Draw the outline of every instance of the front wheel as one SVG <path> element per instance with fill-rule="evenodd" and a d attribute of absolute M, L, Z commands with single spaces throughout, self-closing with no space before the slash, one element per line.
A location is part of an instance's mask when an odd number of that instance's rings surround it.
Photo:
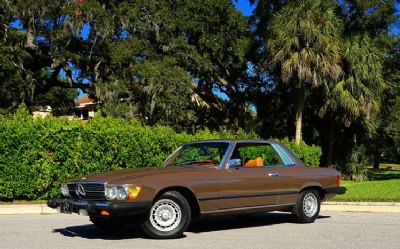
<path fill-rule="evenodd" d="M 295 206 L 293 207 L 292 214 L 297 222 L 302 223 L 313 223 L 318 216 L 320 211 L 320 207 L 321 203 L 320 198 L 318 191 L 312 189 L 308 189 L 301 192 L 300 193 L 299 198 Z"/>
<path fill-rule="evenodd" d="M 152 206 L 149 212 L 146 220 L 141 225 L 143 230 L 149 237 L 159 239 L 168 239 L 181 237 L 183 233 L 188 227 L 190 223 L 191 219 L 191 211 L 190 206 L 186 198 L 177 191 L 168 191 L 159 197 Z"/>

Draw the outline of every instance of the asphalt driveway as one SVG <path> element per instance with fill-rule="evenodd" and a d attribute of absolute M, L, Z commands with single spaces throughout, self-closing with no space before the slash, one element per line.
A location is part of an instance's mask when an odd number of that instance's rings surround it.
<path fill-rule="evenodd" d="M 0 215 L 0 248 L 49 248 L 53 249 L 72 248 L 165 248 L 169 249 L 176 248 L 211 248 L 215 249 L 224 248 L 323 248 L 399 248 L 400 242 L 400 213 L 360 213 L 338 212 L 323 212 L 318 220 L 313 224 L 293 224 L 290 215 L 285 213 L 272 213 L 255 216 L 249 219 L 239 219 L 232 217 L 206 218 L 193 222 L 190 228 L 181 239 L 158 241 L 145 238 L 139 228 L 133 225 L 119 231 L 106 232 L 98 230 L 89 222 L 88 217 L 82 217 L 75 215 L 56 214 L 52 215 Z"/>

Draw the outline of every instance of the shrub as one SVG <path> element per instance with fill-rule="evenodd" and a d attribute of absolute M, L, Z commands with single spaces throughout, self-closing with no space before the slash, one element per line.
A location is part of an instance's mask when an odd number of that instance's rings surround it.
<path fill-rule="evenodd" d="M 346 164 L 343 166 L 339 166 L 339 170 L 343 173 L 342 174 L 343 179 L 347 180 L 358 181 L 364 181 L 369 179 L 370 177 L 369 172 L 367 168 L 367 165 L 371 165 L 372 159 L 367 156 L 368 154 L 364 145 L 360 146 L 356 146 L 353 150 L 351 155 L 350 162 Z"/>
<path fill-rule="evenodd" d="M 303 161 L 305 165 L 312 167 L 318 167 L 320 163 L 320 159 L 322 154 L 322 152 L 321 148 L 315 145 L 308 145 L 303 141 L 302 140 L 298 146 L 295 142 L 296 141 L 288 141 L 290 140 L 286 138 L 280 141 L 281 142 L 293 152 L 299 159 Z"/>
<path fill-rule="evenodd" d="M 59 118 L 51 117 L 34 119 L 30 116 L 25 108 L 20 108 L 15 115 L 0 117 L 0 200 L 27 199 L 45 199 L 58 196 L 60 183 L 73 179 L 91 174 L 105 171 L 139 167 L 160 166 L 170 153 L 183 144 L 191 141 L 222 138 L 257 138 L 256 134 L 240 130 L 234 134 L 226 131 L 212 132 L 205 130 L 192 135 L 185 133 L 177 133 L 171 128 L 163 126 L 146 127 L 134 119 L 129 120 L 112 118 L 96 118 L 89 122 L 84 124 L 79 121 L 71 121 L 66 118 Z M 319 148 L 315 146 L 308 146 L 303 143 L 298 147 L 285 138 L 282 142 L 286 145 L 308 165 L 317 165 L 321 154 Z"/>

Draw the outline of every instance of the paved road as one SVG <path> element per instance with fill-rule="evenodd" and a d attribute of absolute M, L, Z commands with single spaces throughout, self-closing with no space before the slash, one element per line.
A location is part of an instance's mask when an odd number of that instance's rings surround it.
<path fill-rule="evenodd" d="M 202 219 L 194 222 L 186 233 L 184 238 L 172 240 L 161 241 L 146 239 L 138 227 L 132 225 L 118 232 L 105 232 L 98 230 L 89 222 L 87 217 L 61 214 L 51 215 L 6 215 L 0 216 L 0 248 L 49 248 L 53 249 L 72 248 L 144 248 L 148 249 L 157 248 L 162 249 L 185 248 L 211 248 L 215 249 L 228 248 L 238 248 L 242 249 L 249 248 L 335 248 L 400 248 L 400 215 L 388 213 L 358 213 L 336 212 L 324 212 L 320 218 L 313 224 L 291 224 L 290 214 L 280 213 L 273 213 L 254 216 L 248 220 L 239 220 L 232 217 L 223 217 Z"/>

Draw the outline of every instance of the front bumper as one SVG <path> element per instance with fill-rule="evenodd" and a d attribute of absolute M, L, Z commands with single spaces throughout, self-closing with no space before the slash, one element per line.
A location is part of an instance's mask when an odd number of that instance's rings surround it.
<path fill-rule="evenodd" d="M 72 212 L 80 214 L 86 214 L 92 216 L 100 216 L 102 211 L 107 211 L 109 215 L 107 216 L 129 216 L 140 215 L 145 213 L 149 210 L 151 206 L 151 202 L 127 202 L 129 201 L 109 202 L 104 201 L 102 202 L 90 202 L 82 200 L 60 199 L 53 199 L 48 201 L 48 207 L 57 209 L 60 213 L 70 213 Z M 67 203 L 67 205 L 64 204 Z"/>
<path fill-rule="evenodd" d="M 344 187 L 330 187 L 332 188 L 327 188 L 326 190 L 328 194 L 337 195 L 341 195 L 346 193 L 347 189 Z"/>

